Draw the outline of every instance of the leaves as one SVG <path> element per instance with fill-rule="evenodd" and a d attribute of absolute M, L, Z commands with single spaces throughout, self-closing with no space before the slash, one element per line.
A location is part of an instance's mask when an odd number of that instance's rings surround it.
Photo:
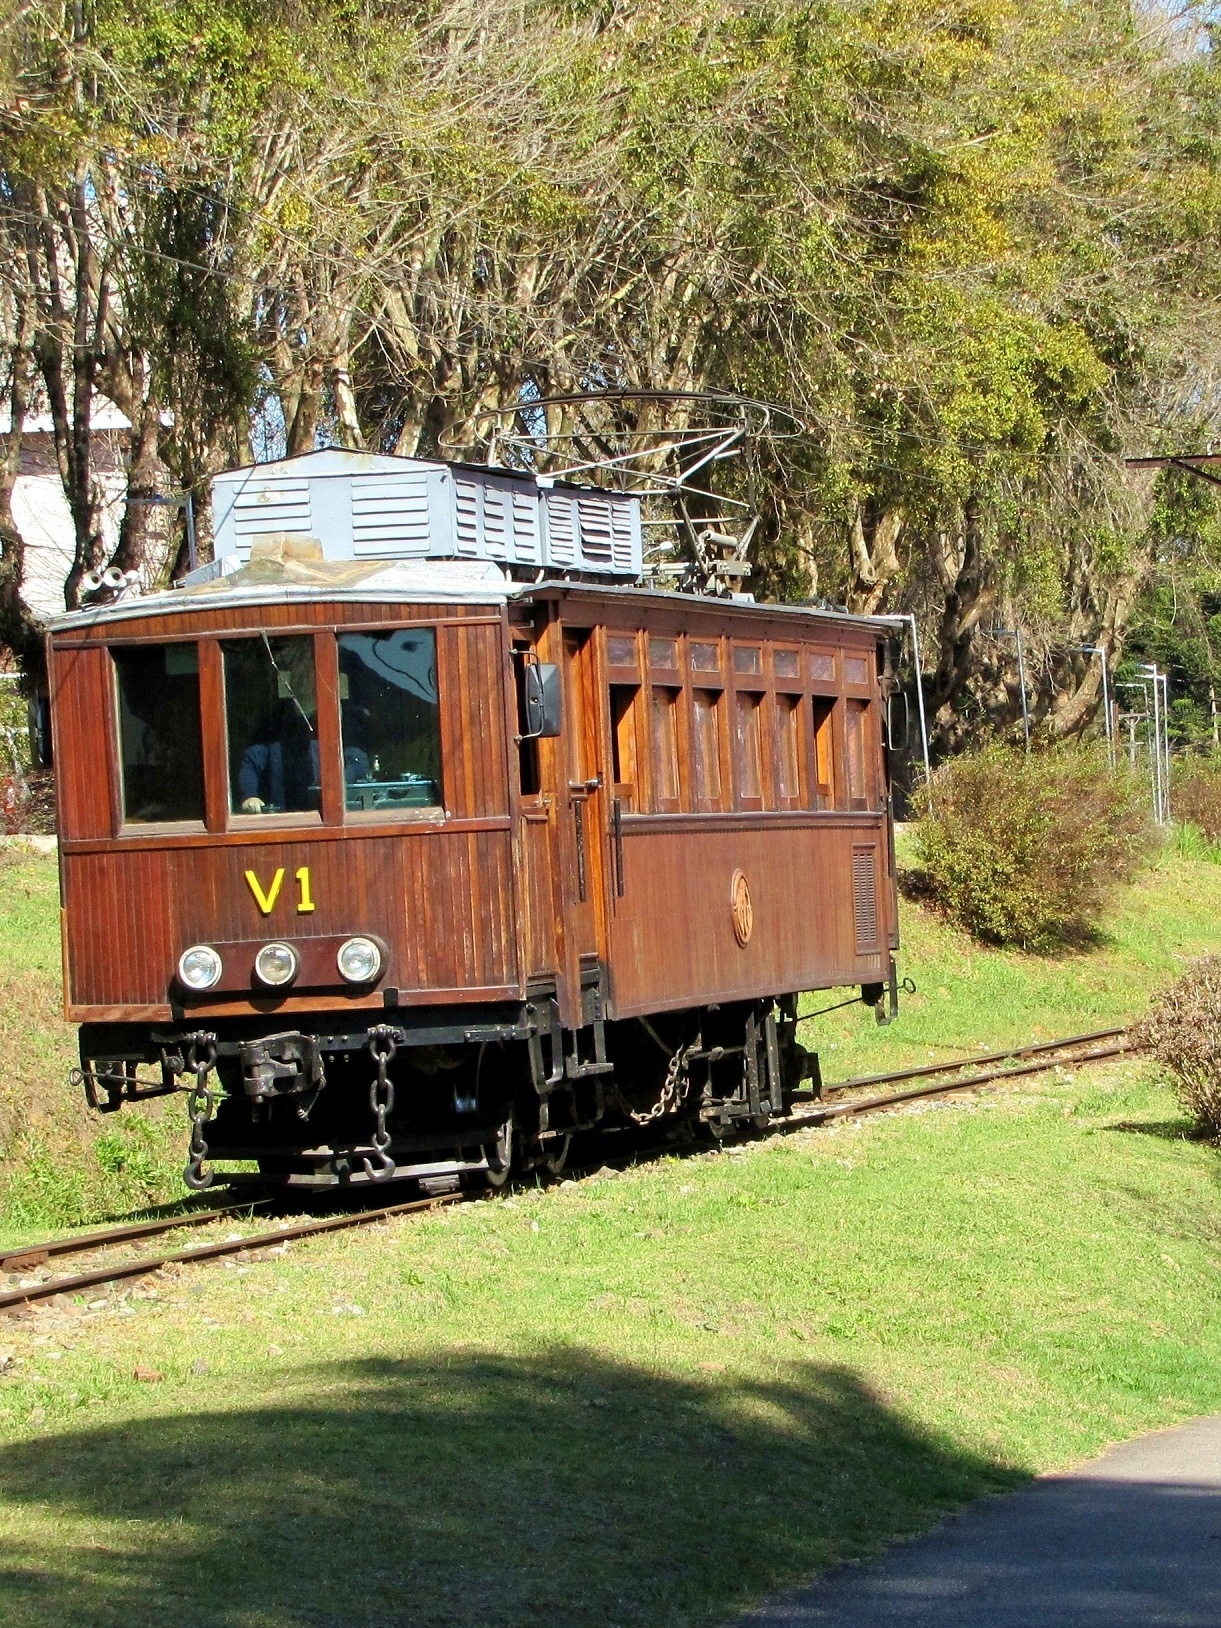
<path fill-rule="evenodd" d="M 205 534 L 208 474 L 282 438 L 291 452 L 330 440 L 393 451 L 479 455 L 486 409 L 591 385 L 735 389 L 794 402 L 811 434 L 716 477 L 759 508 L 755 591 L 917 612 L 934 660 L 942 746 L 963 740 L 966 711 L 1003 727 L 1017 707 L 974 631 L 989 618 L 1024 628 L 1034 657 L 1036 723 L 1053 735 L 1081 729 L 1096 703 L 1070 647 L 1103 639 L 1117 652 L 1142 581 L 1159 562 L 1152 484 L 1126 475 L 1120 457 L 1215 430 L 1220 348 L 1221 100 L 1209 37 L 1114 0 L 1083 7 L 1064 0 L 772 0 L 740 8 L 702 0 L 666 7 L 569 0 L 495 9 L 484 0 L 291 0 L 273 13 L 251 0 L 94 0 L 75 30 L 71 6 L 39 0 L 0 36 L 6 146 L 0 197 L 21 201 L 4 224 L 0 339 L 15 360 L 22 299 L 38 305 L 43 373 L 80 364 L 61 413 L 65 480 L 78 525 L 77 575 L 101 548 L 87 445 L 69 426 L 72 389 L 106 391 L 127 410 L 154 399 L 168 422 L 150 438 L 175 487 L 194 491 Z"/>

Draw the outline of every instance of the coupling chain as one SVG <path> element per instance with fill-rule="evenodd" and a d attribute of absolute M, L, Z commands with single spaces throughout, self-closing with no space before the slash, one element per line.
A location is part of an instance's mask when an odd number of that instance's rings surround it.
<path fill-rule="evenodd" d="M 214 1067 L 217 1053 L 215 1035 L 201 1033 L 187 1038 L 184 1049 L 184 1072 L 194 1072 L 194 1081 L 189 1089 L 188 1111 L 191 1127 L 188 1162 L 183 1177 L 185 1184 L 194 1191 L 203 1191 L 212 1185 L 214 1173 L 203 1168 L 209 1152 L 203 1129 L 212 1118 L 215 1106 L 215 1092 L 209 1087 L 208 1077 Z"/>
<path fill-rule="evenodd" d="M 645 1125 L 653 1122 L 668 1113 L 676 1111 L 685 1099 L 690 1086 L 689 1061 L 692 1054 L 700 1049 L 698 1040 L 676 1050 L 670 1058 L 661 1092 L 657 1101 L 651 1108 L 643 1112 L 628 1110 L 632 1119 L 637 1125 Z"/>
<path fill-rule="evenodd" d="M 386 1025 L 376 1025 L 369 1030 L 369 1048 L 376 1067 L 375 1077 L 370 1089 L 370 1105 L 375 1123 L 372 1140 L 377 1162 L 376 1169 L 367 1157 L 361 1158 L 366 1174 L 371 1181 L 384 1181 L 394 1175 L 396 1166 L 388 1151 L 391 1138 L 386 1126 L 387 1116 L 393 1111 L 395 1099 L 394 1087 L 388 1076 L 388 1065 L 398 1049 L 394 1029 Z"/>

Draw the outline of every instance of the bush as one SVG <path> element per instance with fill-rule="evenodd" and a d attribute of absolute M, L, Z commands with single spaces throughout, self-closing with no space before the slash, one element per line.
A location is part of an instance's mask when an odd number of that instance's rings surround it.
<path fill-rule="evenodd" d="M 1221 761 L 1214 757 L 1194 756 L 1174 761 L 1171 779 L 1171 809 L 1175 819 L 1183 824 L 1195 827 L 1210 844 L 1221 844 Z"/>
<path fill-rule="evenodd" d="M 914 836 L 918 889 L 976 938 L 1046 953 L 1093 936 L 1109 891 L 1132 878 L 1156 846 L 1146 788 L 1123 770 L 1110 772 L 1103 752 L 1082 748 L 1059 748 L 1031 755 L 996 746 L 972 757 L 953 760 L 937 771 Z"/>
<path fill-rule="evenodd" d="M 1148 1046 L 1170 1074 L 1180 1101 L 1192 1113 L 1203 1132 L 1213 1139 L 1221 1139 L 1221 956 L 1210 956 L 1196 963 L 1188 973 L 1154 999 L 1148 1017 L 1134 1030 L 1134 1038 Z"/>

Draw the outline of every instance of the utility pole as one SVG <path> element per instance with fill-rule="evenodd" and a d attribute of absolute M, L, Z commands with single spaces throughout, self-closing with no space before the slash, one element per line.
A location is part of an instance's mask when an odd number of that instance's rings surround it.
<path fill-rule="evenodd" d="M 1010 629 L 994 627 L 989 631 L 996 637 L 1011 637 L 1015 639 L 1017 654 L 1022 715 L 1025 749 L 1029 752 L 1030 742 L 1030 728 L 1025 671 L 1023 637 L 1020 629 Z"/>

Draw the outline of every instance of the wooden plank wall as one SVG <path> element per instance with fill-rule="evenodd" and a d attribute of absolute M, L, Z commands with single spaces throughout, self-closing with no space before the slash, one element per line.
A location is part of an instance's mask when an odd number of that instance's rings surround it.
<path fill-rule="evenodd" d="M 701 1003 L 884 980 L 888 960 L 881 944 L 869 955 L 857 955 L 852 892 L 852 847 L 881 847 L 876 820 L 842 823 L 823 816 L 798 816 L 791 822 L 695 821 L 681 817 L 654 822 L 645 817 L 624 822 L 624 895 L 611 898 L 610 963 L 611 996 L 616 1017 Z M 740 869 L 748 880 L 753 913 L 753 930 L 746 945 L 739 944 L 733 925 L 731 882 Z M 881 853 L 876 854 L 875 877 L 882 883 Z"/>
<path fill-rule="evenodd" d="M 169 1015 L 168 996 L 178 955 L 189 945 L 298 940 L 366 932 L 382 937 L 391 949 L 384 985 L 399 988 L 404 1002 L 419 998 L 476 999 L 512 993 L 519 987 L 513 834 L 509 780 L 503 619 L 496 607 L 374 605 L 330 602 L 214 609 L 121 622 L 56 637 L 53 664 L 70 1016 Z M 342 798 L 331 798 L 335 822 L 261 828 L 228 815 L 227 800 L 210 787 L 208 832 L 119 826 L 112 670 L 102 633 L 113 643 L 272 630 L 282 632 L 403 625 L 414 620 L 437 625 L 445 813 L 343 823 Z M 278 869 L 286 873 L 272 913 L 263 915 L 244 874 L 253 870 L 266 894 Z M 223 739 L 215 718 L 205 721 L 211 779 L 223 774 Z M 303 990 L 277 1002 L 285 1013 L 338 1002 Z M 308 867 L 312 911 L 300 911 L 296 872 Z M 220 691 L 204 685 L 203 708 L 219 705 Z M 344 1001 L 369 1001 L 340 990 Z"/>

